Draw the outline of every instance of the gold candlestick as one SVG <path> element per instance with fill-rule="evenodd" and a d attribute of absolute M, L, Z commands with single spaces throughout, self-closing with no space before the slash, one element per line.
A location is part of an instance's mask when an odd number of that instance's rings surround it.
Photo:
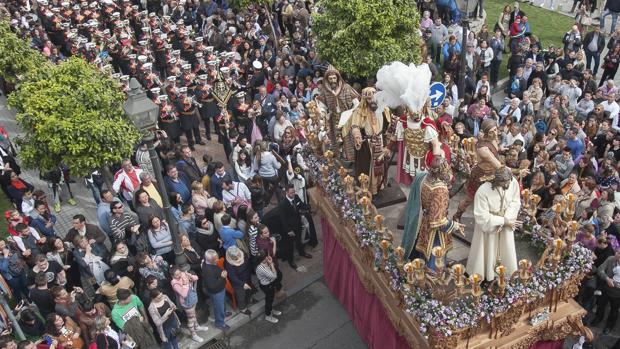
<path fill-rule="evenodd" d="M 540 201 L 541 201 L 541 197 L 539 195 L 535 194 L 531 195 L 531 200 L 533 208 L 536 208 Z"/>
<path fill-rule="evenodd" d="M 505 273 L 506 271 L 505 266 L 500 264 L 500 265 L 496 267 L 496 270 L 495 270 L 498 275 L 498 283 L 497 281 L 498 288 L 498 292 L 500 296 L 503 296 L 505 290 L 506 284 L 506 277 Z"/>
<path fill-rule="evenodd" d="M 403 267 L 404 263 L 404 255 L 405 251 L 403 247 L 399 246 L 394 249 L 394 254 L 396 255 L 397 259 L 397 265 L 400 270 Z"/>
<path fill-rule="evenodd" d="M 364 173 L 363 173 L 358 176 L 358 180 L 360 184 L 361 189 L 363 192 L 367 192 L 368 190 L 369 176 Z"/>
<path fill-rule="evenodd" d="M 321 165 L 320 167 L 320 171 L 322 175 L 323 181 L 326 183 L 329 177 L 329 167 L 325 165 Z"/>
<path fill-rule="evenodd" d="M 391 246 L 391 242 L 387 240 L 383 239 L 385 240 L 381 240 L 380 245 L 383 255 L 383 259 L 384 261 L 387 260 L 388 256 L 389 248 Z"/>
<path fill-rule="evenodd" d="M 379 232 L 383 232 L 384 227 L 382 225 L 383 219 L 384 221 L 384 216 L 383 216 L 379 214 L 374 217 L 374 218 L 376 230 Z"/>
<path fill-rule="evenodd" d="M 562 205 L 559 203 L 558 203 L 554 205 L 554 211 L 559 219 L 560 216 L 562 211 Z"/>
<path fill-rule="evenodd" d="M 574 206 L 576 201 L 576 195 L 572 193 L 567 194 L 568 208 L 574 210 Z"/>
<path fill-rule="evenodd" d="M 578 223 L 575 221 L 570 221 L 568 227 L 567 238 L 566 236 L 567 242 L 567 251 L 570 253 L 572 250 L 572 246 L 576 239 Z"/>
<path fill-rule="evenodd" d="M 354 186 L 354 180 L 352 176 L 348 175 L 344 178 L 343 182 L 344 181 L 345 190 L 347 195 L 351 199 L 353 199 L 355 195 Z"/>
<path fill-rule="evenodd" d="M 523 200 L 524 204 L 524 208 L 527 209 L 529 208 L 530 198 L 530 190 L 528 189 L 524 189 L 522 193 Z"/>
<path fill-rule="evenodd" d="M 496 272 L 498 275 L 498 284 L 501 286 L 505 286 L 506 282 L 505 277 L 505 273 L 506 271 L 505 266 L 501 265 L 500 264 L 497 268 L 496 266 Z"/>
<path fill-rule="evenodd" d="M 422 258 L 417 258 L 412 261 L 413 265 L 413 270 L 417 284 L 421 287 L 424 287 L 425 283 L 426 276 L 425 273 L 425 262 Z"/>
<path fill-rule="evenodd" d="M 327 161 L 329 168 L 333 168 L 334 166 L 334 153 L 330 150 L 328 150 L 324 152 L 324 155 L 327 159 Z"/>
<path fill-rule="evenodd" d="M 410 289 L 412 288 L 415 281 L 414 276 L 414 267 L 412 262 L 407 262 L 409 263 L 404 264 L 403 268 L 404 274 L 405 272 L 406 277 L 407 285 L 408 283 Z"/>
<path fill-rule="evenodd" d="M 364 197 L 360 198 L 359 202 L 362 206 L 362 211 L 364 216 L 368 216 L 370 215 L 369 206 L 369 201 L 370 201 L 367 196 L 362 196 Z"/>
<path fill-rule="evenodd" d="M 338 173 L 342 181 L 343 179 L 344 181 L 344 179 L 347 175 L 347 170 L 342 166 L 338 169 Z"/>
<path fill-rule="evenodd" d="M 472 289 L 471 292 L 475 303 L 478 303 L 481 295 L 482 295 L 482 290 L 480 285 L 482 281 L 482 279 L 480 275 L 475 273 L 470 276 L 470 281 L 472 285 Z"/>
<path fill-rule="evenodd" d="M 462 294 L 465 285 L 464 270 L 464 266 L 461 264 L 456 264 L 452 266 L 452 272 L 454 279 L 454 283 L 457 289 L 457 292 L 459 295 Z"/>
<path fill-rule="evenodd" d="M 531 277 L 529 270 L 531 266 L 531 262 L 527 259 L 523 259 L 518 262 L 519 278 L 521 281 L 521 283 L 526 284 L 529 280 Z"/>
<path fill-rule="evenodd" d="M 440 246 L 433 247 L 432 252 L 432 253 L 435 258 L 435 266 L 437 270 L 438 273 L 444 268 L 445 264 L 444 259 L 445 253 L 444 248 Z"/>
<path fill-rule="evenodd" d="M 554 258 L 559 260 L 561 257 L 562 248 L 563 240 L 559 238 L 558 238 L 554 240 Z"/>

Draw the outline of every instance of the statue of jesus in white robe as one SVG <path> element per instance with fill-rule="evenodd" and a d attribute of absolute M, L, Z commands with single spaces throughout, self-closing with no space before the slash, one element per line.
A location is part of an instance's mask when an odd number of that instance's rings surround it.
<path fill-rule="evenodd" d="M 512 175 L 505 175 L 503 179 L 496 174 L 496 179 L 492 182 L 483 183 L 476 192 L 474 199 L 474 211 L 475 225 L 473 238 L 466 269 L 470 275 L 474 273 L 480 274 L 485 280 L 490 281 L 495 278 L 495 267 L 500 264 L 505 266 L 507 275 L 511 275 L 517 268 L 517 259 L 513 232 L 521 204 L 519 183 Z M 500 168 L 498 172 L 502 171 L 506 168 Z"/>

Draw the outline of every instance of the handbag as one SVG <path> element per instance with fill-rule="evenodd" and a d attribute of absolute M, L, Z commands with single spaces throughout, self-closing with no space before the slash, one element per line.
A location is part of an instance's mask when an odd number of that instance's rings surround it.
<path fill-rule="evenodd" d="M 249 250 L 248 246 L 246 242 L 243 238 L 238 238 L 237 240 L 236 238 L 236 243 L 237 247 L 243 251 L 246 255 L 249 255 Z"/>
<path fill-rule="evenodd" d="M 233 195 L 229 190 L 228 193 L 234 196 L 237 203 L 232 205 L 231 207 L 234 215 L 237 216 L 237 214 L 239 207 L 244 206 L 248 208 L 252 208 L 252 204 L 250 200 L 242 199 L 244 198 L 239 197 L 238 193 L 239 189 L 239 184 L 237 184 L 236 195 Z"/>
<path fill-rule="evenodd" d="M 190 283 L 190 288 L 187 295 L 183 300 L 179 302 L 182 307 L 186 309 L 192 308 L 192 307 L 198 303 L 198 297 L 193 283 Z"/>

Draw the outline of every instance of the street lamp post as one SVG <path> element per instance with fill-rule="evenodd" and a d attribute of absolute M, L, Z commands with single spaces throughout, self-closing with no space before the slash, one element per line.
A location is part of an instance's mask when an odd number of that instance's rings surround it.
<path fill-rule="evenodd" d="M 175 255 L 175 264 L 185 270 L 189 268 L 187 261 L 182 251 L 178 228 L 178 224 L 172 213 L 168 195 L 164 182 L 161 163 L 155 150 L 155 130 L 159 114 L 159 107 L 147 97 L 140 83 L 133 77 L 129 84 L 129 88 L 128 97 L 123 107 L 126 114 L 140 132 L 144 132 L 143 141 L 147 144 L 149 155 L 152 165 L 157 188 L 161 194 L 165 218 L 170 228 L 172 237 Z"/>
<path fill-rule="evenodd" d="M 466 58 L 466 50 L 468 30 L 469 20 L 468 22 L 469 12 L 469 0 L 466 0 L 465 9 L 465 14 L 461 20 L 462 32 L 460 59 L 459 77 L 458 84 L 458 90 L 459 98 L 464 98 L 465 92 Z"/>

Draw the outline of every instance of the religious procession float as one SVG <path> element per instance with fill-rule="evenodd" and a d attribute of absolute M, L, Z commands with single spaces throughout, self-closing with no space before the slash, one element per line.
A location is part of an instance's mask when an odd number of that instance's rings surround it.
<path fill-rule="evenodd" d="M 328 109 L 324 112 L 311 102 L 309 121 L 302 124 L 308 141 L 304 149 L 310 176 L 314 182 L 313 205 L 319 210 L 324 241 L 324 272 L 326 283 L 348 311 L 358 331 L 371 348 L 561 348 L 566 336 L 582 336 L 592 341 L 592 332 L 581 323 L 586 311 L 574 301 L 582 280 L 591 269 L 594 254 L 575 242 L 578 226 L 575 218 L 576 198 L 572 193 L 555 202 L 552 210 L 543 216 L 535 213 L 540 197 L 520 188 L 520 167 L 511 168 L 491 157 L 484 158 L 496 149 L 497 125 L 489 120 L 480 127 L 485 134 L 477 139 L 459 139 L 441 124 L 429 121 L 429 88 L 431 77 L 427 67 L 394 62 L 377 72 L 377 90 L 365 89 L 359 97 L 334 69 L 326 71 L 323 97 Z M 448 219 L 449 188 L 453 172 L 468 171 L 469 179 L 465 187 L 473 190 L 470 201 L 459 204 L 459 211 L 474 203 L 474 235 L 467 265 L 448 263 L 446 256 L 452 245 L 452 235 L 462 233 L 464 227 L 457 218 Z M 398 240 L 386 226 L 385 217 L 377 212 L 373 198 L 384 188 L 391 155 L 396 155 L 400 177 L 410 176 L 411 189 L 406 206 L 403 238 Z M 539 258 L 516 260 L 514 237 L 529 243 Z"/>

